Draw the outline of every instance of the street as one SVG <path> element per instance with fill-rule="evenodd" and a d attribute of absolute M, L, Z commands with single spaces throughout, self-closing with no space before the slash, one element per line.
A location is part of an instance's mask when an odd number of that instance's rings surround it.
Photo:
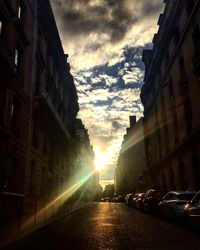
<path fill-rule="evenodd" d="M 172 224 L 157 218 L 128 207 L 125 204 L 104 202 L 93 204 L 83 207 L 74 213 L 59 220 L 35 232 L 30 235 L 6 248 L 4 249 L 20 249 L 27 250 L 46 249 L 50 250 L 73 249 L 133 249 L 140 250 L 144 249 L 159 250 L 163 249 L 166 250 L 200 250 L 200 235 L 189 231 L 177 225 Z"/>

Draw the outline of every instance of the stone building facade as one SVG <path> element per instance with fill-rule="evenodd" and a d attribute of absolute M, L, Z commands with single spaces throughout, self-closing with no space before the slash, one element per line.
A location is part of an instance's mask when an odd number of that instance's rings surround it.
<path fill-rule="evenodd" d="M 161 14 L 158 21 L 159 29 L 153 40 L 153 49 L 143 51 L 143 60 L 145 64 L 145 83 L 142 88 L 141 94 L 141 98 L 144 108 L 144 120 L 145 142 L 146 158 L 151 180 L 151 187 L 172 190 L 200 190 L 200 129 L 200 105 L 199 101 L 200 93 L 200 13 L 200 1 L 196 0 L 165 0 L 165 6 L 163 14 Z"/>
<path fill-rule="evenodd" d="M 32 32 L 30 28 L 34 26 L 34 21 L 31 6 L 27 1 L 0 1 L 0 211 L 0 222 L 2 228 L 10 219 L 16 226 L 17 231 L 21 225 L 18 219 L 22 212 L 25 194 L 26 184 L 27 156 L 30 153 L 28 149 L 31 113 L 31 109 L 32 67 L 33 53 L 34 47 L 32 42 Z"/>
<path fill-rule="evenodd" d="M 117 166 L 115 170 L 115 192 L 118 194 L 125 194 L 135 192 L 140 192 L 146 190 L 144 184 L 147 183 L 146 176 L 146 165 L 145 154 L 144 143 L 143 122 L 143 118 L 141 118 L 136 122 L 136 116 L 130 116 L 130 126 L 127 130 L 127 132 L 124 136 L 124 140 L 123 140 L 119 156 L 117 162 Z"/>
<path fill-rule="evenodd" d="M 70 66 L 64 53 L 49 0 L 0 0 L 0 7 L 0 225 L 0 238 L 7 234 L 7 230 L 15 234 L 43 224 L 69 211 L 73 204 L 64 201 L 62 194 L 69 198 L 74 194 L 66 192 L 73 186 L 76 173 L 77 160 L 79 156 L 80 141 L 77 137 L 76 126 L 77 122 L 76 117 L 79 110 L 78 98 L 73 78 L 70 72 Z M 74 188 L 74 192 L 79 191 Z"/>

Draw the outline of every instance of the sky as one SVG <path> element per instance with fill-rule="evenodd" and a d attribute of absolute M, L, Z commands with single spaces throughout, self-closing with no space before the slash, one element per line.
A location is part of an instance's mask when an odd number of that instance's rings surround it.
<path fill-rule="evenodd" d="M 158 28 L 157 23 L 159 15 L 163 10 L 164 5 L 162 0 L 54 0 L 50 0 L 65 53 L 69 54 L 69 60 L 71 67 L 71 73 L 73 74 L 78 94 L 80 110 L 78 116 L 83 122 L 88 130 L 91 142 L 93 146 L 97 164 L 100 172 L 100 184 L 104 186 L 113 182 L 116 163 L 123 137 L 129 124 L 129 115 L 136 115 L 138 120 L 143 114 L 143 109 L 140 98 L 140 89 L 143 84 L 144 70 L 144 66 L 142 62 L 142 50 L 152 48 L 152 43 L 153 37 Z"/>

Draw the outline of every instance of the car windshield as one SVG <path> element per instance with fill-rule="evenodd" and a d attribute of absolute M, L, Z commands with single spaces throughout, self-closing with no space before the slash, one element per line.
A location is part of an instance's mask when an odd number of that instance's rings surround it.
<path fill-rule="evenodd" d="M 178 199 L 183 200 L 190 200 L 194 197 L 195 193 L 184 193 L 186 194 L 181 194 L 177 196 Z"/>

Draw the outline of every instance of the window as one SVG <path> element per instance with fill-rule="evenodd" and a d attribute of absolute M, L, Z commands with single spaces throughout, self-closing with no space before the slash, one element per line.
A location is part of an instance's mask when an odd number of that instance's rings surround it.
<path fill-rule="evenodd" d="M 175 45 L 177 45 L 180 39 L 180 31 L 178 26 L 174 29 L 173 33 L 174 37 L 174 41 Z"/>
<path fill-rule="evenodd" d="M 41 187 L 41 191 L 43 195 L 44 194 L 46 193 L 46 170 L 44 166 L 42 169 Z"/>
<path fill-rule="evenodd" d="M 162 177 L 162 184 L 163 190 L 166 190 L 167 189 L 166 182 L 165 174 L 163 172 Z"/>
<path fill-rule="evenodd" d="M 190 98 L 187 96 L 184 102 L 184 111 L 186 123 L 187 130 L 188 134 L 190 132 L 192 127 L 191 124 L 192 126 L 192 121 L 193 117 L 192 114 L 192 110 L 191 105 Z"/>
<path fill-rule="evenodd" d="M 173 118 L 174 133 L 175 142 L 178 142 L 179 140 L 179 133 L 178 122 L 177 115 L 178 114 L 174 113 Z"/>
<path fill-rule="evenodd" d="M 20 47 L 18 43 L 17 46 L 15 50 L 14 66 L 14 70 L 16 74 L 18 74 L 20 70 L 21 63 L 22 51 L 21 47 Z"/>
<path fill-rule="evenodd" d="M 17 148 L 13 146 L 11 150 L 6 154 L 3 156 L 5 157 L 3 163 L 1 167 L 1 184 L 0 188 L 4 190 L 5 191 L 18 193 L 22 193 L 24 190 L 24 181 L 21 174 L 22 174 L 22 169 L 24 169 L 24 162 L 17 157 L 16 156 Z"/>
<path fill-rule="evenodd" d="M 200 30 L 198 25 L 196 25 L 196 26 L 193 33 L 193 40 L 194 52 L 193 61 L 194 67 L 195 69 L 198 64 L 199 64 L 200 58 Z"/>
<path fill-rule="evenodd" d="M 179 170 L 180 186 L 181 190 L 187 190 L 188 188 L 187 182 L 187 178 L 185 168 L 185 166 L 183 162 L 180 162 L 179 166 Z"/>
<path fill-rule="evenodd" d="M 165 143 L 166 150 L 168 151 L 169 147 L 169 137 L 168 128 L 167 124 L 165 124 L 164 129 Z"/>
<path fill-rule="evenodd" d="M 51 194 L 51 193 L 53 189 L 53 180 L 50 178 L 48 178 L 47 181 L 47 193 L 50 194 Z"/>
<path fill-rule="evenodd" d="M 168 87 L 169 93 L 170 102 L 173 103 L 175 102 L 175 98 L 174 91 L 173 82 L 171 78 L 168 83 Z"/>
<path fill-rule="evenodd" d="M 165 103 L 163 94 L 162 93 L 161 98 L 161 116 L 162 120 L 165 120 L 166 118 Z"/>
<path fill-rule="evenodd" d="M 21 5 L 19 5 L 18 10 L 18 15 L 17 15 L 19 19 L 21 18 L 22 10 Z"/>
<path fill-rule="evenodd" d="M 3 123 L 4 122 L 5 106 L 6 90 L 5 86 L 2 84 L 0 87 L 0 115 L 1 113 L 0 118 L 0 123 Z"/>
<path fill-rule="evenodd" d="M 158 110 L 156 106 L 155 108 L 155 125 L 156 129 L 158 125 Z"/>
<path fill-rule="evenodd" d="M 35 92 L 34 94 L 37 96 L 40 94 L 40 90 L 41 78 L 41 72 L 39 68 L 40 67 L 37 67 L 36 74 L 35 90 Z M 48 82 L 46 79 L 46 84 Z"/>
<path fill-rule="evenodd" d="M 12 190 L 13 178 L 14 161 L 14 158 L 12 154 L 8 153 L 6 156 L 6 160 L 4 161 L 2 165 L 1 182 L 1 189 L 3 189 L 5 191 L 10 191 Z"/>
<path fill-rule="evenodd" d="M 168 49 L 165 55 L 165 65 L 167 68 L 169 61 L 170 57 L 169 53 Z"/>
<path fill-rule="evenodd" d="M 196 190 L 200 190 L 200 170 L 199 172 L 200 164 L 200 156 L 196 153 L 194 153 L 192 157 L 192 168 L 193 172 L 194 184 Z"/>
<path fill-rule="evenodd" d="M 36 167 L 36 163 L 33 159 L 31 162 L 30 175 L 30 181 L 29 192 L 33 195 L 35 195 L 35 181 Z"/>
<path fill-rule="evenodd" d="M 21 125 L 21 108 L 22 110 L 21 104 L 18 99 L 14 97 L 13 100 L 11 107 L 11 112 L 10 117 L 11 115 L 11 128 L 13 132 L 17 135 L 20 135 Z"/>
<path fill-rule="evenodd" d="M 2 21 L 0 19 L 0 36 L 2 33 Z"/>
<path fill-rule="evenodd" d="M 184 57 L 181 55 L 179 59 L 179 71 L 180 75 L 179 86 L 180 91 L 182 91 L 186 88 L 188 84 L 187 79 L 187 75 L 185 66 Z"/>
<path fill-rule="evenodd" d="M 32 121 L 32 143 L 35 148 L 39 147 L 38 146 L 39 138 L 39 127 L 37 123 Z"/>
<path fill-rule="evenodd" d="M 17 15 L 18 19 L 22 19 L 24 15 L 24 12 L 25 6 L 23 2 L 24 1 L 20 1 L 18 8 Z"/>
<path fill-rule="evenodd" d="M 176 189 L 175 184 L 175 179 L 174 172 L 172 168 L 169 169 L 169 174 L 170 188 L 171 190 L 175 190 Z"/>
<path fill-rule="evenodd" d="M 189 15 L 193 9 L 195 4 L 195 0 L 189 0 L 187 3 L 187 8 Z"/>
<path fill-rule="evenodd" d="M 159 157 L 161 157 L 161 153 L 162 145 L 161 140 L 160 129 L 157 129 L 157 133 L 158 147 L 158 151 Z"/>
<path fill-rule="evenodd" d="M 48 149 L 48 143 L 47 134 L 48 133 L 44 132 L 43 143 L 43 151 L 44 155 L 47 155 L 48 151 L 47 153 Z"/>

